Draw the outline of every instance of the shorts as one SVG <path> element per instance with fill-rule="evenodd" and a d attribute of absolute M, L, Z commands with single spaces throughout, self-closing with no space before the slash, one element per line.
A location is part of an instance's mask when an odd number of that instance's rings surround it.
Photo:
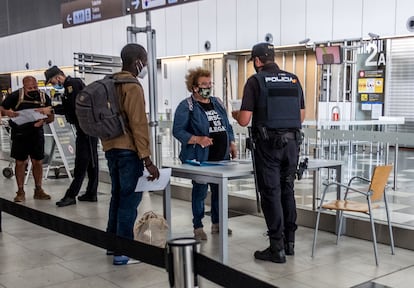
<path fill-rule="evenodd" d="M 11 154 L 10 156 L 15 159 L 20 161 L 24 161 L 28 159 L 28 156 L 35 160 L 42 160 L 44 157 L 44 145 L 45 143 L 43 129 L 38 129 L 34 128 L 33 130 L 27 131 L 12 131 L 12 135 Z"/>

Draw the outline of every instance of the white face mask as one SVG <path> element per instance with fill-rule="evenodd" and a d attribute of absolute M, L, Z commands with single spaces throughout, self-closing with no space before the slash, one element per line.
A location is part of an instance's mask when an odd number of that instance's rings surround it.
<path fill-rule="evenodd" d="M 143 65 L 143 64 L 140 60 L 137 66 L 136 66 L 138 73 L 137 77 L 141 79 L 142 79 L 146 76 L 148 71 L 147 72 L 147 67 Z"/>
<path fill-rule="evenodd" d="M 142 79 L 143 78 L 147 75 L 148 71 L 146 66 L 142 68 L 138 74 L 137 77 Z"/>

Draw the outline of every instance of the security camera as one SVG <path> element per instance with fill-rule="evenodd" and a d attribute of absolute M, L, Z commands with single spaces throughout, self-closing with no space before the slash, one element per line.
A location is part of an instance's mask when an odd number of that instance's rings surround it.
<path fill-rule="evenodd" d="M 375 39 L 379 39 L 380 36 L 377 34 L 370 32 L 368 34 L 370 38 Z"/>
<path fill-rule="evenodd" d="M 408 18 L 406 25 L 408 31 L 413 32 L 414 32 L 414 16 L 412 16 Z"/>
<path fill-rule="evenodd" d="M 270 33 L 268 33 L 266 34 L 264 40 L 265 38 L 265 42 L 270 43 L 274 42 L 273 41 L 273 35 Z"/>
<path fill-rule="evenodd" d="M 299 40 L 299 44 L 307 44 L 310 40 L 310 38 L 306 38 L 300 41 Z"/>
<path fill-rule="evenodd" d="M 206 42 L 205 40 L 204 47 L 207 51 L 210 50 L 211 46 L 211 45 L 210 41 L 207 40 Z"/>

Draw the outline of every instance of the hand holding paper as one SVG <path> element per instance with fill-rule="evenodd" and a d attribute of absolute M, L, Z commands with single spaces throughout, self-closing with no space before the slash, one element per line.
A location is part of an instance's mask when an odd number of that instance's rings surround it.
<path fill-rule="evenodd" d="M 18 116 L 11 118 L 11 119 L 16 125 L 20 125 L 31 122 L 35 122 L 39 120 L 47 118 L 47 116 L 36 111 L 34 110 L 36 109 L 26 109 L 22 110 L 19 110 L 18 112 Z"/>
<path fill-rule="evenodd" d="M 146 171 L 144 171 L 144 175 L 139 178 L 135 191 L 136 192 L 153 191 L 157 191 L 164 190 L 168 183 L 169 183 L 171 175 L 171 168 L 162 168 L 164 169 L 159 169 L 159 178 L 156 180 L 152 180 L 148 179 L 149 173 Z"/>

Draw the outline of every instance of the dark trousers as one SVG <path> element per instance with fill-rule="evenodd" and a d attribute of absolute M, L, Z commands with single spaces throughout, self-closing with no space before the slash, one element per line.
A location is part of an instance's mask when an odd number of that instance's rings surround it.
<path fill-rule="evenodd" d="M 135 222 L 137 217 L 137 208 L 142 199 L 142 193 L 135 192 L 135 190 L 138 180 L 143 174 L 144 167 L 143 162 L 138 156 L 136 151 L 124 149 L 112 149 L 105 152 L 106 157 L 111 178 L 111 196 L 108 220 L 107 231 L 121 237 L 129 239 L 133 239 L 134 237 L 133 231 Z"/>
<path fill-rule="evenodd" d="M 76 138 L 75 164 L 74 171 L 74 177 L 72 182 L 65 195 L 65 197 L 69 197 L 74 198 L 78 195 L 82 185 L 84 179 L 87 172 L 88 178 L 88 184 L 86 190 L 86 194 L 90 196 L 97 196 L 98 178 L 99 171 L 98 162 L 98 157 L 97 150 L 98 138 L 89 136 L 79 129 L 77 129 Z"/>
<path fill-rule="evenodd" d="M 192 181 L 193 186 L 192 191 L 192 205 L 193 221 L 193 225 L 194 229 L 203 227 L 202 220 L 205 214 L 205 199 L 207 195 L 208 185 L 210 185 L 211 197 L 211 222 L 216 225 L 219 221 L 219 205 L 218 188 L 218 184 L 211 183 L 207 184 L 203 184 Z"/>
<path fill-rule="evenodd" d="M 255 166 L 259 191 L 261 196 L 261 205 L 268 229 L 269 238 L 279 240 L 283 239 L 289 242 L 293 242 L 297 227 L 296 222 L 296 205 L 294 195 L 294 182 L 298 159 L 298 155 L 299 149 L 296 140 L 289 139 L 285 147 L 278 149 L 274 148 L 272 139 L 266 141 L 257 138 L 255 153 Z"/>

